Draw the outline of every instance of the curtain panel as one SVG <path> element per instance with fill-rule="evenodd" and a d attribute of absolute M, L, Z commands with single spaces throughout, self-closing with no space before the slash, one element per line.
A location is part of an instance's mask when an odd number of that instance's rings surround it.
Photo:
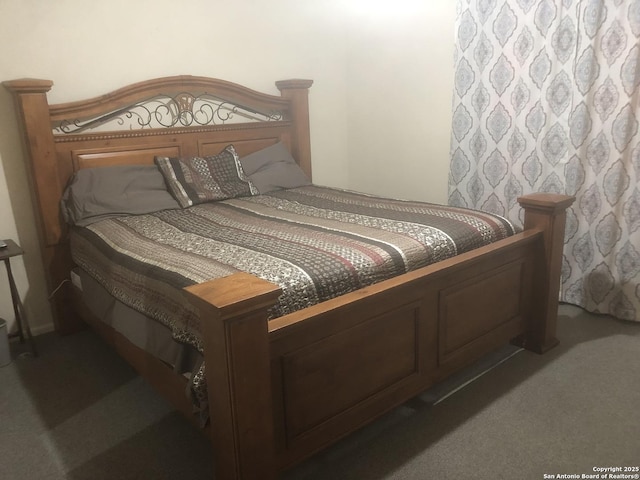
<path fill-rule="evenodd" d="M 449 204 L 481 209 L 522 221 L 516 199 L 520 195 L 536 191 L 563 193 L 576 196 L 576 202 L 568 213 L 561 299 L 593 312 L 610 314 L 621 319 L 640 321 L 640 138 L 639 132 L 640 34 L 640 0 L 458 0 L 457 7 L 453 115 L 449 185 Z"/>

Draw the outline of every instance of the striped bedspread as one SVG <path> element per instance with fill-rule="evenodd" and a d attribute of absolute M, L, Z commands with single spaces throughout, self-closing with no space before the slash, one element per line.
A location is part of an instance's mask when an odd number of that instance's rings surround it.
<path fill-rule="evenodd" d="M 267 194 L 198 205 L 182 210 L 166 210 L 152 214 L 111 218 L 73 231 L 71 238 L 73 260 L 120 301 L 168 326 L 176 339 L 202 350 L 198 315 L 179 290 L 183 287 L 240 271 L 245 271 L 281 286 L 283 292 L 270 315 L 274 318 L 501 239 L 514 233 L 514 227 L 504 218 L 481 212 L 410 201 L 392 200 L 346 191 L 314 186 L 309 186 Z"/>

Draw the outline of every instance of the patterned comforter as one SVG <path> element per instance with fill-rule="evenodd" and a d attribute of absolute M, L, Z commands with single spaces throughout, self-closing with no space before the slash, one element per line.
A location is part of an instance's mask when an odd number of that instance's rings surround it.
<path fill-rule="evenodd" d="M 180 210 L 167 210 L 151 214 L 111 218 L 74 230 L 71 236 L 73 260 L 100 283 L 118 300 L 167 326 L 178 341 L 187 343 L 202 351 L 199 318 L 180 290 L 186 286 L 241 271 L 245 271 L 281 286 L 283 292 L 270 315 L 274 318 L 513 235 L 514 227 L 504 218 L 481 212 L 417 202 L 384 199 L 357 193 L 314 186 L 307 186 L 268 194 L 203 204 Z M 195 377 L 197 396 L 204 401 L 202 368 Z"/>

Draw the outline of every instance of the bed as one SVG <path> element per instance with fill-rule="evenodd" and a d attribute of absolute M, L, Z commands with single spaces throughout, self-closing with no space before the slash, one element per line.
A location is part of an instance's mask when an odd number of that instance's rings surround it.
<path fill-rule="evenodd" d="M 191 282 L 176 292 L 198 313 L 199 336 L 207 393 L 207 425 L 203 430 L 211 437 L 216 479 L 275 479 L 279 472 L 306 458 L 509 341 L 541 354 L 557 344 L 555 333 L 566 208 L 574 201 L 570 196 L 537 193 L 519 198 L 524 214 L 523 230 L 478 248 L 374 282 L 301 308 L 273 314 L 284 291 L 279 284 L 245 271 L 232 271 L 216 279 Z M 82 170 L 116 166 L 153 165 L 157 158 L 217 157 L 231 145 L 240 160 L 276 145 L 284 146 L 306 177 L 312 179 L 308 94 L 313 81 L 297 79 L 276 82 L 280 95 L 263 94 L 237 84 L 205 77 L 177 76 L 136 83 L 100 97 L 50 106 L 46 95 L 54 83 L 46 80 L 24 79 L 3 82 L 14 95 L 24 139 L 41 236 L 43 258 L 51 292 L 57 331 L 75 332 L 85 322 L 90 324 L 188 419 L 199 425 L 202 419 L 193 415 L 193 399 L 184 394 L 191 381 L 116 329 L 100 321 L 69 278 L 78 267 L 71 254 L 70 239 L 77 243 L 59 208 L 67 185 Z M 270 202 L 299 202 L 280 196 L 307 194 L 318 187 L 311 185 L 276 194 Z M 243 197 L 230 200 L 236 209 L 250 201 Z M 341 191 L 340 195 L 360 195 Z"/>

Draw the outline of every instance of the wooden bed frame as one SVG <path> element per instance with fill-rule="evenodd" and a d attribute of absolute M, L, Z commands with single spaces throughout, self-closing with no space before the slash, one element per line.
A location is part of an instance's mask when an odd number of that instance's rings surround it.
<path fill-rule="evenodd" d="M 510 238 L 268 322 L 266 312 L 281 293 L 278 286 L 243 273 L 186 288 L 185 294 L 201 311 L 205 344 L 206 375 L 209 389 L 211 427 L 206 430 L 211 437 L 217 479 L 271 479 L 288 468 L 504 344 L 514 342 L 540 354 L 557 344 L 555 332 L 566 207 L 573 203 L 573 197 L 535 193 L 518 199 L 525 212 L 524 231 Z M 311 177 L 311 165 L 308 98 L 309 80 L 285 80 L 276 83 L 280 96 L 263 94 L 229 82 L 202 77 L 178 76 L 141 82 L 90 100 L 54 105 L 48 104 L 47 93 L 54 83 L 44 80 L 22 79 L 3 83 L 14 95 L 24 137 L 50 291 L 69 278 L 73 264 L 58 206 L 66 183 L 77 168 L 128 163 L 151 163 L 155 155 L 210 155 L 232 142 L 241 156 L 282 140 L 305 172 Z M 186 380 L 91 316 L 69 281 L 53 298 L 56 329 L 62 333 L 76 330 L 82 319 L 94 325 L 119 352 L 187 417 L 191 417 L 191 406 L 184 393 Z M 130 118 L 133 106 L 160 95 L 173 99 L 175 122 L 165 127 L 88 129 L 117 117 Z M 267 120 L 213 125 L 186 122 L 194 101 L 205 92 Z"/>

